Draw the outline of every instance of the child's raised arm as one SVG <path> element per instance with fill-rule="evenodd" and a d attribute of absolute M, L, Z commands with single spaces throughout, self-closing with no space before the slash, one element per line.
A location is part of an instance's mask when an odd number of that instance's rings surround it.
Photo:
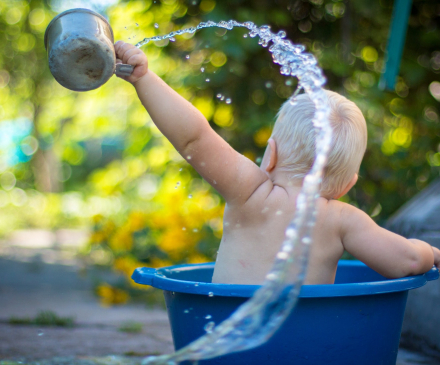
<path fill-rule="evenodd" d="M 382 275 L 389 278 L 395 278 L 421 274 L 430 270 L 434 264 L 440 268 L 440 250 L 432 246 L 425 242 L 415 239 L 407 239 L 403 237 L 378 226 L 367 214 L 356 208 L 345 203 L 341 211 L 341 236 L 343 245 L 346 250 L 354 256 Z"/>
<path fill-rule="evenodd" d="M 212 129 L 204 116 L 189 102 L 172 89 L 158 76 L 148 69 L 147 59 L 144 53 L 133 45 L 120 41 L 115 44 L 115 48 L 118 61 L 135 66 L 132 76 L 123 78 L 135 86 L 139 98 L 160 131 L 165 135 L 178 151 L 198 172 L 205 179 L 223 196 L 228 203 L 244 203 L 259 186 L 268 180 L 267 176 L 256 164 L 237 152 Z"/>

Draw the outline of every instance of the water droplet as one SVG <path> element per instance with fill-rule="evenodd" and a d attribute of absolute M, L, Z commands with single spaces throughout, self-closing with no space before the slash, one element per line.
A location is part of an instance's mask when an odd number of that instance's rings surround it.
<path fill-rule="evenodd" d="M 292 80 L 286 80 L 285 85 L 290 86 L 292 85 Z"/>
<path fill-rule="evenodd" d="M 195 283 L 195 286 L 198 287 L 199 285 L 199 283 Z"/>
<path fill-rule="evenodd" d="M 211 333 L 213 330 L 215 326 L 215 322 L 211 322 L 213 321 L 209 322 L 204 326 L 204 330 L 208 333 Z"/>
<path fill-rule="evenodd" d="M 188 194 L 188 198 L 191 199 L 193 199 L 191 198 L 193 197 L 191 193 L 189 196 Z"/>
<path fill-rule="evenodd" d="M 266 275 L 266 279 L 270 281 L 271 281 L 275 280 L 278 276 L 274 273 L 270 273 Z"/>
<path fill-rule="evenodd" d="M 155 23 L 154 26 L 154 28 L 158 29 L 159 28 L 159 24 L 157 23 Z M 155 2 L 156 2 L 156 1 L 155 0 Z"/>
<path fill-rule="evenodd" d="M 267 88 L 271 88 L 272 86 L 272 82 L 269 81 L 265 83 L 265 87 Z"/>
<path fill-rule="evenodd" d="M 183 312 L 187 314 L 188 312 L 189 314 L 189 310 L 187 309 L 186 308 Z"/>
<path fill-rule="evenodd" d="M 186 227 L 182 227 L 182 230 L 185 231 L 186 229 Z"/>
<path fill-rule="evenodd" d="M 210 297 L 214 297 L 214 293 L 213 292 L 209 292 L 208 295 Z"/>
<path fill-rule="evenodd" d="M 276 215 L 281 215 L 284 213 L 280 210 L 279 209 L 276 213 Z"/>
<path fill-rule="evenodd" d="M 171 42 L 175 42 L 176 38 L 175 40 L 175 37 L 170 37 L 169 40 Z"/>
<path fill-rule="evenodd" d="M 217 183 L 216 180 L 213 180 L 213 182 L 216 186 Z"/>
<path fill-rule="evenodd" d="M 288 228 L 286 231 L 286 237 L 290 239 L 294 238 L 296 234 L 296 230 L 292 228 Z"/>
<path fill-rule="evenodd" d="M 257 157 L 256 159 L 256 163 L 260 164 L 262 161 L 262 157 Z"/>
<path fill-rule="evenodd" d="M 205 68 L 203 67 L 201 67 L 200 71 L 203 73 L 205 70 Z"/>
<path fill-rule="evenodd" d="M 134 24 L 138 27 L 140 25 L 137 23 Z"/>
<path fill-rule="evenodd" d="M 182 171 L 183 169 L 184 168 L 180 168 L 179 171 Z"/>
<path fill-rule="evenodd" d="M 311 244 L 312 241 L 310 237 L 304 237 L 302 240 L 303 243 L 307 245 Z"/>
<path fill-rule="evenodd" d="M 37 331 L 37 335 L 39 336 L 43 336 L 44 335 L 44 331 L 40 329 Z"/>
<path fill-rule="evenodd" d="M 294 106 L 297 104 L 297 100 L 296 97 L 291 97 L 289 100 L 290 105 Z"/>
<path fill-rule="evenodd" d="M 227 103 L 225 104 L 231 104 L 232 100 L 229 98 L 227 98 L 225 102 Z"/>
<path fill-rule="evenodd" d="M 208 314 L 208 315 L 205 316 L 205 319 L 211 319 L 212 317 L 212 316 Z"/>
<path fill-rule="evenodd" d="M 193 232 L 198 232 L 199 231 L 196 227 L 195 229 L 194 227 Z"/>
<path fill-rule="evenodd" d="M 188 59 L 190 58 L 190 55 L 186 55 L 185 58 Z"/>
<path fill-rule="evenodd" d="M 191 156 L 189 154 L 187 157 L 187 160 L 191 160 Z"/>
<path fill-rule="evenodd" d="M 246 38 L 248 37 L 248 34 L 244 34 L 243 37 Z"/>
<path fill-rule="evenodd" d="M 288 257 L 288 253 L 284 252 L 280 252 L 277 254 L 277 258 L 282 260 L 286 260 Z"/>
<path fill-rule="evenodd" d="M 282 30 L 278 32 L 277 35 L 277 36 L 281 38 L 285 38 L 286 36 L 286 32 Z"/>
<path fill-rule="evenodd" d="M 220 99 L 222 101 L 226 100 L 225 99 L 225 97 L 223 94 Z"/>
<path fill-rule="evenodd" d="M 221 95 L 220 93 L 215 96 L 219 99 L 222 97 L 222 93 Z"/>
<path fill-rule="evenodd" d="M 205 79 L 206 82 L 210 82 L 210 79 L 208 78 Z"/>

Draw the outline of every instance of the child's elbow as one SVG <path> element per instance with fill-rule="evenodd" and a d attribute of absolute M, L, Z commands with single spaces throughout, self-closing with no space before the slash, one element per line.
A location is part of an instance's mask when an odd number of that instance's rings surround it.
<path fill-rule="evenodd" d="M 432 268 L 434 262 L 426 255 L 417 255 L 415 254 L 402 260 L 395 265 L 380 273 L 384 276 L 389 279 L 395 279 L 409 276 L 418 275 L 422 274 L 428 271 Z"/>
<path fill-rule="evenodd" d="M 406 276 L 423 274 L 431 269 L 434 263 L 434 258 L 428 253 L 424 254 L 422 254 L 416 255 L 409 260 L 408 267 L 408 274 L 404 276 Z"/>

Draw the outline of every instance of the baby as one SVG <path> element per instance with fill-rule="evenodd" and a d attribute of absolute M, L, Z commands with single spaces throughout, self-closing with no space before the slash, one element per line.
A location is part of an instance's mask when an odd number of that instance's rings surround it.
<path fill-rule="evenodd" d="M 312 123 L 315 107 L 307 95 L 299 95 L 294 106 L 287 102 L 281 108 L 260 167 L 236 151 L 210 127 L 209 123 L 195 107 L 167 85 L 164 81 L 149 69 L 146 55 L 133 45 L 119 41 L 115 45 L 118 61 L 135 66 L 133 74 L 125 79 L 133 84 L 142 103 L 156 125 L 188 163 L 225 198 L 226 204 L 224 215 L 224 228 L 212 282 L 238 284 L 262 284 L 284 239 L 284 232 L 294 215 L 297 197 L 301 189 L 302 181 L 313 163 L 315 150 L 315 133 Z M 337 93 L 326 91 L 331 109 L 330 120 L 334 133 L 332 146 L 321 187 L 321 193 L 317 203 L 318 209 L 306 280 L 306 284 L 333 284 L 338 261 L 345 250 L 388 279 L 424 273 L 434 265 L 440 266 L 440 250 L 420 240 L 405 238 L 379 227 L 367 214 L 352 206 L 337 200 L 349 191 L 357 181 L 357 173 L 366 148 L 367 134 L 365 119 L 356 105 Z"/>

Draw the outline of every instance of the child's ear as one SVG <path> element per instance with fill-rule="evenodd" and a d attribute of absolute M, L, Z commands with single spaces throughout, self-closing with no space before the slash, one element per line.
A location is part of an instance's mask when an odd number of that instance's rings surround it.
<path fill-rule="evenodd" d="M 355 185 L 358 179 L 358 175 L 355 173 L 352 179 L 348 184 L 346 187 L 339 195 L 334 197 L 334 199 L 338 199 L 347 194 L 350 189 Z"/>
<path fill-rule="evenodd" d="M 270 153 L 269 158 L 269 162 L 266 168 L 267 173 L 268 172 L 271 172 L 275 167 L 277 163 L 277 148 L 276 143 L 274 139 L 270 138 L 268 141 L 268 146 L 270 150 L 269 153 Z"/>

